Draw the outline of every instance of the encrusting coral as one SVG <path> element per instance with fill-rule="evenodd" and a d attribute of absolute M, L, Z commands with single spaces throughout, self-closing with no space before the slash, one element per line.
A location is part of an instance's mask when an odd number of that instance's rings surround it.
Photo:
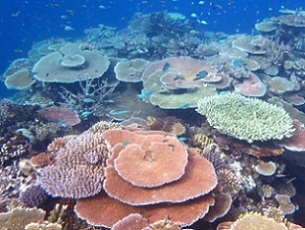
<path fill-rule="evenodd" d="M 216 95 L 204 98 L 199 101 L 198 104 L 197 112 L 205 116 L 211 126 L 215 128 L 222 133 L 241 140 L 245 140 L 250 143 L 254 141 L 263 141 L 275 139 L 280 139 L 291 136 L 294 131 L 292 120 L 285 110 L 279 107 L 255 98 L 249 98 L 236 94 L 227 94 L 225 95 Z"/>

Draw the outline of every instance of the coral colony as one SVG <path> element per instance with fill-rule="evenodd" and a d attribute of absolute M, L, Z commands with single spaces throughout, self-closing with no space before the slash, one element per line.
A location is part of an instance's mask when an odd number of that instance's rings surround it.
<path fill-rule="evenodd" d="M 4 229 L 114 229 L 118 230 L 133 229 L 193 229 L 244 230 L 269 229 L 298 230 L 305 229 L 304 179 L 305 165 L 305 116 L 302 111 L 305 101 L 305 39 L 305 11 L 285 11 L 282 15 L 267 19 L 255 25 L 256 35 L 211 33 L 201 31 L 184 18 L 171 13 L 159 12 L 148 14 L 136 14 L 127 27 L 121 30 L 103 25 L 85 30 L 85 36 L 79 40 L 49 39 L 35 43 L 26 58 L 18 59 L 12 62 L 2 77 L 7 88 L 19 90 L 14 97 L 0 101 L 0 197 L 0 226 Z"/>

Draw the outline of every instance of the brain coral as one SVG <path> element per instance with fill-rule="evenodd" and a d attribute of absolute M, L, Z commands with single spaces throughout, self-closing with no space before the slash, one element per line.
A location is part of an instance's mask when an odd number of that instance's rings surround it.
<path fill-rule="evenodd" d="M 250 143 L 254 141 L 264 141 L 272 139 L 280 139 L 291 136 L 294 131 L 293 127 L 292 120 L 283 108 L 276 106 L 255 98 L 249 98 L 236 94 L 227 94 L 225 95 L 216 95 L 204 98 L 199 101 L 198 104 L 197 112 L 205 116 L 210 124 L 220 132 L 238 139 L 247 141 Z"/>

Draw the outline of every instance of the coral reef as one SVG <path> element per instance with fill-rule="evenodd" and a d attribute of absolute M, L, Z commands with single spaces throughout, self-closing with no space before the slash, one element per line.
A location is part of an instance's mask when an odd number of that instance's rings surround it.
<path fill-rule="evenodd" d="M 26 58 L 15 59 L 0 77 L 7 88 L 19 90 L 9 99 L 5 97 L 0 103 L 0 225 L 8 229 L 41 229 L 90 230 L 103 228 L 122 229 L 204 229 L 232 230 L 237 229 L 304 229 L 295 222 L 305 226 L 304 180 L 305 160 L 304 112 L 305 94 L 305 11 L 281 9 L 280 14 L 255 24 L 256 34 L 228 34 L 204 31 L 196 26 L 196 20 L 175 12 L 153 12 L 148 14 L 136 13 L 126 28 L 119 29 L 103 25 L 85 30 L 85 36 L 77 39 L 67 38 L 48 39 L 34 43 Z M 37 212 L 39 219 L 30 219 Z"/>

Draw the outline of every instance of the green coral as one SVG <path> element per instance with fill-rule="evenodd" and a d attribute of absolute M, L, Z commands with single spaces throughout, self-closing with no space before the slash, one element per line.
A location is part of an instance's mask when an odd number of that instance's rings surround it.
<path fill-rule="evenodd" d="M 197 112 L 205 116 L 211 126 L 215 128 L 220 132 L 238 139 L 247 141 L 251 143 L 254 141 L 264 141 L 274 139 L 280 139 L 291 136 L 294 131 L 291 118 L 290 117 L 283 108 L 276 106 L 255 98 L 250 98 L 235 94 L 228 94 L 224 95 L 216 95 L 204 98 L 199 101 L 198 104 Z"/>

